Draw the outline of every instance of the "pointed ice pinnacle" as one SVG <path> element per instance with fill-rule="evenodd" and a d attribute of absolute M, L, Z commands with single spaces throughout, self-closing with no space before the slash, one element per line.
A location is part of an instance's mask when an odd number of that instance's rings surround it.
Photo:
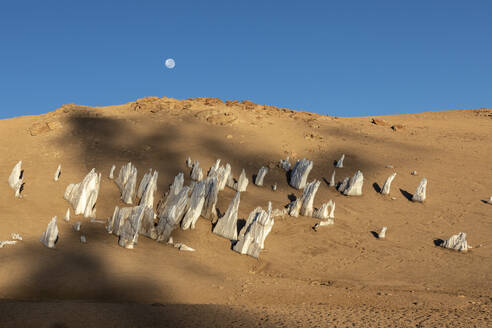
<path fill-rule="evenodd" d="M 378 239 L 383 239 L 385 238 L 386 230 L 387 232 L 387 228 L 385 225 L 378 234 Z"/>
<path fill-rule="evenodd" d="M 268 207 L 268 211 L 264 211 L 261 207 L 258 207 L 251 212 L 244 227 L 241 230 L 238 242 L 234 245 L 233 250 L 241 254 L 246 254 L 258 259 L 261 250 L 264 249 L 264 243 L 274 224 L 274 220 L 271 214 L 271 204 L 269 201 Z"/>
<path fill-rule="evenodd" d="M 229 163 L 228 162 L 224 168 L 224 166 L 220 166 L 216 173 L 216 174 L 218 181 L 218 190 L 220 191 L 224 190 L 225 187 L 229 178 L 231 175 L 231 167 Z"/>
<path fill-rule="evenodd" d="M 156 215 L 151 207 L 146 207 L 145 205 L 145 208 L 141 224 L 139 233 L 147 237 L 155 240 L 157 237 L 157 232 L 155 224 L 155 219 Z"/>
<path fill-rule="evenodd" d="M 412 198 L 412 201 L 417 202 L 424 202 L 426 198 L 426 193 L 427 179 L 425 178 L 423 178 L 420 183 L 415 193 Z"/>
<path fill-rule="evenodd" d="M 329 184 L 330 187 L 334 187 L 336 185 L 335 180 L 335 170 L 333 170 Z"/>
<path fill-rule="evenodd" d="M 234 189 L 237 191 L 241 192 L 245 192 L 247 188 L 249 181 L 246 176 L 245 170 L 243 169 L 241 173 L 237 182 L 235 183 L 234 184 Z"/>
<path fill-rule="evenodd" d="M 46 247 L 50 248 L 54 248 L 56 243 L 58 239 L 58 228 L 56 224 L 57 217 L 56 216 L 51 219 L 51 220 L 48 225 L 46 230 L 42 235 L 40 239 L 41 243 L 43 243 Z"/>
<path fill-rule="evenodd" d="M 64 220 L 67 222 L 71 221 L 70 220 L 70 208 L 68 208 L 65 215 Z"/>
<path fill-rule="evenodd" d="M 193 252 L 196 250 L 182 243 L 176 243 L 175 242 L 174 247 L 181 251 L 188 251 Z"/>
<path fill-rule="evenodd" d="M 189 207 L 182 221 L 181 229 L 186 230 L 189 228 L 193 229 L 195 228 L 195 224 L 199 217 L 202 211 L 203 206 L 205 202 L 205 195 L 206 181 L 199 181 L 195 186 L 191 194 L 190 200 Z"/>
<path fill-rule="evenodd" d="M 255 181 L 254 180 L 255 185 L 259 186 L 263 186 L 263 181 L 265 176 L 268 172 L 268 168 L 263 166 L 259 169 L 259 170 L 256 176 Z"/>
<path fill-rule="evenodd" d="M 23 184 L 23 180 L 22 173 L 23 171 L 21 167 L 22 165 L 22 161 L 19 161 L 14 167 L 8 179 L 8 182 L 10 186 L 15 192 L 15 196 L 16 198 L 20 198 Z"/>
<path fill-rule="evenodd" d="M 338 191 L 343 193 L 346 188 L 347 188 L 350 178 L 351 177 L 346 177 L 340 184 L 337 189 Z"/>
<path fill-rule="evenodd" d="M 131 209 L 131 213 L 128 219 L 121 225 L 118 243 L 120 246 L 129 249 L 133 249 L 134 245 L 138 242 L 138 237 L 142 221 L 146 207 L 144 206 L 136 206 Z"/>
<path fill-rule="evenodd" d="M 221 159 L 217 159 L 215 163 L 209 170 L 207 177 L 214 176 L 215 176 L 220 166 Z"/>
<path fill-rule="evenodd" d="M 393 173 L 392 175 L 388 177 L 383 186 L 380 194 L 387 195 L 390 193 L 390 187 L 393 180 L 397 174 L 398 173 Z"/>
<path fill-rule="evenodd" d="M 279 167 L 285 170 L 286 172 L 290 170 L 291 168 L 291 164 L 288 156 L 285 160 L 283 160 L 281 159 L 279 163 Z"/>
<path fill-rule="evenodd" d="M 192 168 L 192 161 L 190 157 L 189 156 L 186 160 L 186 166 L 190 168 Z"/>
<path fill-rule="evenodd" d="M 191 179 L 195 181 L 201 181 L 203 178 L 203 174 L 202 170 L 199 166 L 199 162 L 197 161 L 195 161 L 190 175 Z"/>
<path fill-rule="evenodd" d="M 130 162 L 121 167 L 118 177 L 114 181 L 119 188 L 121 193 L 121 198 L 125 204 L 132 204 L 135 196 L 136 183 L 137 179 L 137 169 L 133 166 L 131 162 Z"/>
<path fill-rule="evenodd" d="M 109 177 L 109 179 L 113 180 L 114 178 L 114 172 L 116 168 L 115 164 L 114 166 L 113 164 L 110 170 Z"/>
<path fill-rule="evenodd" d="M 67 187 L 65 192 L 64 197 L 73 207 L 76 215 L 83 214 L 85 218 L 90 217 L 96 217 L 96 211 L 95 207 L 98 196 L 100 185 L 101 174 L 96 174 L 94 167 L 81 182 L 77 184 L 71 184 Z"/>
<path fill-rule="evenodd" d="M 74 231 L 80 231 L 81 226 L 81 222 L 79 221 L 77 221 L 73 226 Z"/>
<path fill-rule="evenodd" d="M 336 168 L 343 168 L 343 163 L 345 156 L 345 154 L 342 154 L 341 158 L 337 161 L 336 166 Z"/>
<path fill-rule="evenodd" d="M 184 183 L 184 175 L 181 171 L 177 176 L 175 176 L 174 180 L 170 188 L 166 198 L 165 201 L 159 203 L 158 205 L 157 212 L 157 216 L 161 216 L 160 215 L 165 207 L 166 208 L 167 204 L 169 203 L 173 203 L 175 199 L 178 195 L 181 190 L 182 190 Z"/>
<path fill-rule="evenodd" d="M 312 216 L 313 212 L 313 206 L 314 198 L 318 189 L 320 185 L 320 181 L 315 180 L 308 184 L 307 184 L 300 198 L 296 199 L 296 200 L 289 204 L 289 215 L 297 218 L 299 214 L 306 216 Z"/>
<path fill-rule="evenodd" d="M 166 205 L 159 216 L 159 222 L 157 228 L 157 241 L 167 241 L 171 235 L 172 231 L 178 226 L 180 222 L 183 217 L 189 201 L 188 196 L 190 189 L 187 185 L 181 189 L 178 195 L 177 195 L 170 201 Z"/>
<path fill-rule="evenodd" d="M 238 191 L 229 206 L 226 212 L 223 217 L 219 218 L 212 232 L 230 240 L 237 240 L 237 225 L 238 211 L 240 200 L 240 192 Z"/>
<path fill-rule="evenodd" d="M 466 237 L 466 233 L 461 232 L 456 235 L 451 236 L 449 239 L 444 241 L 441 245 L 442 247 L 459 251 L 465 252 L 472 247 L 467 244 Z"/>
<path fill-rule="evenodd" d="M 61 174 L 61 164 L 59 164 L 56 171 L 54 175 L 54 181 L 58 181 Z"/>
<path fill-rule="evenodd" d="M 201 214 L 205 218 L 213 221 L 217 218 L 217 214 L 216 205 L 218 197 L 218 190 L 219 192 L 217 178 L 216 176 L 212 176 L 205 179 L 206 186 L 205 184 L 205 199 Z"/>
<path fill-rule="evenodd" d="M 363 175 L 361 171 L 358 170 L 350 180 L 347 186 L 343 192 L 344 195 L 351 196 L 361 196 L 362 194 L 363 179 Z"/>
<path fill-rule="evenodd" d="M 328 203 L 324 203 L 318 210 L 314 212 L 313 217 L 313 218 L 317 218 L 322 220 L 333 219 L 334 217 L 335 203 L 331 199 Z M 330 210 L 330 211 L 327 210 L 331 209 Z"/>
<path fill-rule="evenodd" d="M 117 236 L 121 235 L 120 234 L 120 230 L 125 221 L 127 220 L 130 215 L 132 211 L 132 207 L 120 208 L 116 206 L 114 211 L 112 217 L 108 219 L 108 223 L 106 227 L 106 229 L 108 233 L 112 233 Z"/>
<path fill-rule="evenodd" d="M 302 189 L 305 187 L 307 180 L 309 174 L 313 167 L 313 162 L 305 159 L 297 161 L 297 162 L 291 172 L 289 184 L 293 187 L 297 189 Z"/>
<path fill-rule="evenodd" d="M 152 172 L 152 168 L 147 174 L 146 174 L 142 180 L 136 195 L 140 198 L 139 204 L 152 209 L 154 202 L 154 195 L 157 188 L 158 172 L 156 171 Z"/>

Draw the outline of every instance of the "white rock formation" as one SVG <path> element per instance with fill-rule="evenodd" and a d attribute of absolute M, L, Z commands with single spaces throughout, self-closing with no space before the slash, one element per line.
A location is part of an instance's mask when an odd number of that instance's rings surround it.
<path fill-rule="evenodd" d="M 157 189 L 158 172 L 156 171 L 152 172 L 152 168 L 144 177 L 142 180 L 137 192 L 137 196 L 141 199 L 138 204 L 146 207 L 153 208 L 154 204 L 154 196 Z"/>
<path fill-rule="evenodd" d="M 307 184 L 304 190 L 302 195 L 303 201 L 300 210 L 300 214 L 304 216 L 312 216 L 313 214 L 313 205 L 315 196 L 320 185 L 320 181 L 316 180 L 315 180 L 308 184 Z"/>
<path fill-rule="evenodd" d="M 201 214 L 203 217 L 212 221 L 217 218 L 217 214 L 216 205 L 218 197 L 218 193 L 219 191 L 217 178 L 216 176 L 212 176 L 205 179 L 206 184 L 205 187 L 205 199 Z"/>
<path fill-rule="evenodd" d="M 58 181 L 60 177 L 61 173 L 61 164 L 59 164 L 56 171 L 54 175 L 54 181 Z"/>
<path fill-rule="evenodd" d="M 287 172 L 291 169 L 291 165 L 289 157 L 288 157 L 284 160 L 281 159 L 279 163 L 279 167 L 283 169 Z"/>
<path fill-rule="evenodd" d="M 155 240 L 157 237 L 157 231 L 155 223 L 155 218 L 156 216 L 152 208 L 144 205 L 145 208 L 140 228 L 140 232 L 139 233 L 147 237 Z"/>
<path fill-rule="evenodd" d="M 385 225 L 378 234 L 378 239 L 383 239 L 385 238 L 386 230 L 387 232 L 387 228 Z"/>
<path fill-rule="evenodd" d="M 188 251 L 193 252 L 196 250 L 182 243 L 176 243 L 172 245 L 174 245 L 175 249 L 176 248 L 181 251 Z"/>
<path fill-rule="evenodd" d="M 203 172 L 201 168 L 199 166 L 199 162 L 197 161 L 195 161 L 193 165 L 192 170 L 190 174 L 191 179 L 195 181 L 201 181 L 203 178 Z"/>
<path fill-rule="evenodd" d="M 98 196 L 100 186 L 101 174 L 96 174 L 94 167 L 83 180 L 82 182 L 68 185 L 65 191 L 64 197 L 72 206 L 76 215 L 83 214 L 83 216 L 87 218 L 96 216 L 96 209 L 95 207 Z"/>
<path fill-rule="evenodd" d="M 336 173 L 334 169 L 329 183 L 330 188 L 331 187 L 334 187 L 336 184 L 335 179 L 335 175 Z"/>
<path fill-rule="evenodd" d="M 466 240 L 466 233 L 460 232 L 456 235 L 452 235 L 449 239 L 444 241 L 441 245 L 442 247 L 455 250 L 464 252 L 469 251 L 467 250 L 472 248 L 469 246 Z"/>
<path fill-rule="evenodd" d="M 238 191 L 232 201 L 228 208 L 223 217 L 219 218 L 212 232 L 230 240 L 237 240 L 237 227 L 238 211 L 240 200 L 240 192 Z"/>
<path fill-rule="evenodd" d="M 159 222 L 157 228 L 157 240 L 162 242 L 166 242 L 170 237 L 172 232 L 179 224 L 184 214 L 189 202 L 188 195 L 190 189 L 187 185 L 181 189 L 181 190 L 177 196 L 172 199 L 172 201 L 168 202 L 165 207 L 162 211 L 159 217 Z"/>
<path fill-rule="evenodd" d="M 114 166 L 113 164 L 110 170 L 109 177 L 109 179 L 113 180 L 114 178 L 114 172 L 116 168 L 115 164 Z"/>
<path fill-rule="evenodd" d="M 81 227 L 81 222 L 79 221 L 77 221 L 73 226 L 74 231 L 80 231 Z"/>
<path fill-rule="evenodd" d="M 363 175 L 361 171 L 358 170 L 350 180 L 347 186 L 343 192 L 344 195 L 351 196 L 361 196 L 362 194 L 363 179 Z"/>
<path fill-rule="evenodd" d="M 255 185 L 259 186 L 263 186 L 263 183 L 265 175 L 268 173 L 268 168 L 263 166 L 259 169 L 259 170 L 256 176 L 255 181 L 254 180 Z"/>
<path fill-rule="evenodd" d="M 22 167 L 22 161 L 19 161 L 14 167 L 8 179 L 8 183 L 11 188 L 15 191 L 15 196 L 16 198 L 20 198 L 23 184 L 23 175 L 21 165 Z"/>
<path fill-rule="evenodd" d="M 394 178 L 396 177 L 397 173 L 393 173 L 392 175 L 388 177 L 383 186 L 380 194 L 387 195 L 391 192 L 390 191 L 391 184 Z"/>
<path fill-rule="evenodd" d="M 141 225 L 144 214 L 146 207 L 144 206 L 138 206 L 131 208 L 131 213 L 129 217 L 124 222 L 120 227 L 118 244 L 122 247 L 129 249 L 133 249 L 135 244 L 137 243 Z"/>
<path fill-rule="evenodd" d="M 293 187 L 297 189 L 302 189 L 305 187 L 307 180 L 309 174 L 313 167 L 313 162 L 305 159 L 297 161 L 297 162 L 291 172 L 289 184 Z"/>
<path fill-rule="evenodd" d="M 345 154 L 342 154 L 341 158 L 337 161 L 336 166 L 336 168 L 343 168 L 343 163 L 345 156 Z"/>
<path fill-rule="evenodd" d="M 426 193 L 427 179 L 425 178 L 423 178 L 420 183 L 415 193 L 412 197 L 412 201 L 417 202 L 424 202 L 426 198 Z"/>
<path fill-rule="evenodd" d="M 249 181 L 246 175 L 246 173 L 244 169 L 243 169 L 239 177 L 237 182 L 234 184 L 234 188 L 233 189 L 240 192 L 245 192 L 247 188 Z"/>
<path fill-rule="evenodd" d="M 271 204 L 269 201 L 268 211 L 265 211 L 258 207 L 251 212 L 245 225 L 241 230 L 238 241 L 232 249 L 241 254 L 246 254 L 258 259 L 261 250 L 264 249 L 264 243 L 274 224 L 274 220 L 271 214 Z"/>
<path fill-rule="evenodd" d="M 189 206 L 187 211 L 182 221 L 181 229 L 186 230 L 191 227 L 191 229 L 195 229 L 195 224 L 201 214 L 205 200 L 205 195 L 206 181 L 199 181 L 195 186 L 191 194 L 190 199 Z"/>
<path fill-rule="evenodd" d="M 41 243 L 43 243 L 46 247 L 50 248 L 54 248 L 56 243 L 58 239 L 58 228 L 56 222 L 57 218 L 56 216 L 51 219 L 51 220 L 48 225 L 46 230 L 42 235 L 40 239 Z"/>
<path fill-rule="evenodd" d="M 64 220 L 67 222 L 71 221 L 70 220 L 70 208 L 68 208 L 65 215 Z"/>

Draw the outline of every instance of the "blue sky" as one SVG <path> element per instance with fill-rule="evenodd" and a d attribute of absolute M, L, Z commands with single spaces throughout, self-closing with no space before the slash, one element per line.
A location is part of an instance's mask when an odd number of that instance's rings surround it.
<path fill-rule="evenodd" d="M 194 97 L 218 97 L 224 100 L 250 100 L 257 103 L 340 116 L 365 116 L 469 108 L 492 107 L 492 1 L 427 0 L 423 1 L 198 1 L 27 1 L 18 0 L 0 2 L 0 118 L 49 112 L 66 103 L 72 103 L 96 106 L 126 103 L 145 96 L 165 96 L 183 99 Z M 164 60 L 169 57 L 175 58 L 176 66 L 173 70 L 165 69 Z"/>

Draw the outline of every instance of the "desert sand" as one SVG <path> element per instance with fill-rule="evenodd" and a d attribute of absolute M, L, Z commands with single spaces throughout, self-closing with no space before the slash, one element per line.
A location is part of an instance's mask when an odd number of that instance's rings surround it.
<path fill-rule="evenodd" d="M 234 101 L 224 102 L 214 98 L 179 99 L 151 97 L 124 105 L 101 107 L 65 105 L 51 113 L 35 116 L 25 116 L 0 121 L 0 208 L 0 240 L 9 240 L 11 233 L 19 233 L 24 240 L 0 249 L 0 327 L 412 327 L 490 327 L 492 308 L 492 205 L 485 203 L 492 195 L 492 109 L 456 110 L 391 116 L 344 118 Z M 322 180 L 314 202 L 315 209 L 331 199 L 336 202 L 335 225 L 312 229 L 319 220 L 308 217 L 278 216 L 258 260 L 231 250 L 231 242 L 212 233 L 212 222 L 200 217 L 195 230 L 174 230 L 173 239 L 195 248 L 197 252 L 182 252 L 171 246 L 141 236 L 133 251 L 118 246 L 117 237 L 106 232 L 103 224 L 73 214 L 70 222 L 62 221 L 69 204 L 62 198 L 67 184 L 80 182 L 93 167 L 103 175 L 96 208 L 98 221 L 110 218 L 116 205 L 123 206 L 117 186 L 107 177 L 113 163 L 119 168 L 130 161 L 138 168 L 138 180 L 151 168 L 160 171 L 155 203 L 164 196 L 178 171 L 185 173 L 185 184 L 191 183 L 185 161 L 188 155 L 206 171 L 219 158 L 230 164 L 236 179 L 244 168 L 251 182 L 241 197 L 238 217 L 246 219 L 250 211 L 271 201 L 274 209 L 281 209 L 303 192 L 288 186 L 286 173 L 276 165 L 289 155 L 292 164 L 303 157 L 315 161 L 308 180 Z M 336 182 L 361 170 L 365 176 L 362 197 L 346 197 L 328 185 L 335 162 L 345 153 L 344 168 L 336 170 Z M 439 248 L 436 242 L 463 231 L 472 249 L 465 253 Z M 19 200 L 7 183 L 11 169 L 22 159 L 25 187 Z M 58 216 L 59 239 L 54 250 L 40 244 L 40 237 L 52 217 Z M 428 179 L 426 202 L 416 203 L 409 200 L 423 177 Z M 223 215 L 236 192 L 227 187 L 219 193 L 218 208 Z M 261 166 L 270 166 L 263 188 L 255 186 L 251 179 Z M 377 193 L 388 176 L 396 172 L 389 196 Z M 383 226 L 388 227 L 384 241 L 374 237 Z M 59 181 L 52 180 L 58 164 L 63 164 Z M 73 231 L 72 224 L 82 221 L 81 232 Z M 80 243 L 80 234 L 86 235 L 87 244 Z"/>

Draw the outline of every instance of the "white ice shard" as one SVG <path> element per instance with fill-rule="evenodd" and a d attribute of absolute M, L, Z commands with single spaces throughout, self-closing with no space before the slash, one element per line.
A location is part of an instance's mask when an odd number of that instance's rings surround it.
<path fill-rule="evenodd" d="M 171 235 L 172 231 L 176 229 L 184 215 L 184 214 L 189 202 L 188 195 L 190 189 L 187 185 L 181 189 L 178 195 L 172 199 L 172 201 L 168 202 L 164 208 L 159 216 L 159 221 L 157 227 L 157 240 L 162 242 L 166 242 Z"/>
<path fill-rule="evenodd" d="M 87 243 L 87 239 L 86 239 L 85 235 L 81 235 L 80 238 L 81 243 Z"/>
<path fill-rule="evenodd" d="M 191 179 L 195 181 L 201 181 L 203 178 L 203 172 L 201 168 L 199 166 L 199 162 L 197 161 L 195 161 L 193 165 L 192 170 L 190 174 Z"/>
<path fill-rule="evenodd" d="M 300 214 L 304 216 L 312 216 L 313 212 L 313 205 L 315 196 L 320 185 L 320 181 L 316 180 L 315 180 L 308 184 L 307 184 L 303 192 L 302 197 L 303 201 L 300 210 Z"/>
<path fill-rule="evenodd" d="M 361 196 L 362 194 L 363 179 L 363 175 L 361 171 L 359 169 L 350 180 L 347 186 L 343 192 L 344 195 L 351 196 Z"/>
<path fill-rule="evenodd" d="M 238 191 L 229 206 L 223 217 L 219 218 L 212 232 L 230 240 L 237 240 L 237 227 L 238 211 L 240 200 L 240 192 Z"/>
<path fill-rule="evenodd" d="M 16 240 L 22 241 L 23 239 L 20 234 L 16 233 L 11 233 L 11 239 Z"/>
<path fill-rule="evenodd" d="M 205 179 L 206 184 L 205 185 L 205 199 L 201 214 L 204 218 L 214 221 L 217 217 L 217 212 L 216 205 L 218 198 L 218 193 L 219 191 L 217 178 L 216 176 L 212 176 Z"/>
<path fill-rule="evenodd" d="M 293 217 L 298 217 L 303 201 L 304 200 L 300 197 L 288 204 L 287 210 L 289 215 Z"/>
<path fill-rule="evenodd" d="M 181 229 L 185 230 L 189 228 L 193 229 L 195 228 L 195 224 L 201 214 L 203 206 L 205 202 L 205 195 L 206 181 L 199 181 L 195 186 L 191 194 L 190 199 L 189 206 L 187 211 L 182 221 Z"/>
<path fill-rule="evenodd" d="M 342 154 L 341 158 L 337 161 L 336 166 L 338 168 L 343 168 L 343 163 L 345 156 L 345 154 Z"/>
<path fill-rule="evenodd" d="M 48 225 L 46 230 L 42 235 L 40 239 L 41 243 L 43 243 L 46 247 L 50 248 L 54 248 L 56 243 L 58 239 L 58 228 L 56 222 L 57 218 L 56 216 L 51 219 L 51 220 Z"/>
<path fill-rule="evenodd" d="M 291 172 L 289 184 L 293 187 L 297 189 L 302 189 L 306 186 L 308 176 L 313 167 L 313 162 L 305 159 L 297 161 L 297 162 Z"/>
<path fill-rule="evenodd" d="M 192 161 L 190 157 L 187 157 L 186 162 L 186 166 L 190 168 L 192 168 Z"/>
<path fill-rule="evenodd" d="M 466 233 L 460 232 L 456 235 L 452 235 L 449 239 L 444 241 L 441 245 L 442 247 L 459 251 L 465 252 L 472 247 L 468 245 L 468 244 L 466 240 Z"/>
<path fill-rule="evenodd" d="M 347 187 L 349 183 L 350 179 L 350 177 L 346 177 L 340 184 L 337 189 L 338 191 L 343 193 L 344 191 Z"/>
<path fill-rule="evenodd" d="M 268 168 L 263 166 L 259 169 L 259 170 L 256 176 L 255 181 L 254 180 L 255 185 L 259 186 L 263 186 L 264 178 L 265 176 L 268 172 Z"/>
<path fill-rule="evenodd" d="M 394 178 L 396 177 L 397 173 L 393 173 L 392 175 L 388 177 L 383 186 L 380 194 L 387 195 L 391 192 L 390 191 L 391 184 Z"/>
<path fill-rule="evenodd" d="M 383 239 L 385 238 L 386 230 L 387 232 L 387 228 L 385 225 L 378 234 L 378 239 Z"/>
<path fill-rule="evenodd" d="M 176 243 L 175 242 L 174 247 L 181 251 L 188 251 L 193 252 L 196 250 L 182 243 Z"/>
<path fill-rule="evenodd" d="M 268 211 L 264 211 L 260 206 L 251 212 L 245 225 L 241 230 L 238 241 L 232 249 L 241 254 L 246 254 L 258 259 L 261 250 L 264 249 L 264 243 L 274 224 L 274 220 L 271 214 L 271 204 L 269 201 Z"/>
<path fill-rule="evenodd" d="M 489 200 L 488 199 L 487 203 L 492 205 L 492 195 Z"/>
<path fill-rule="evenodd" d="M 60 177 L 61 173 L 61 164 L 59 164 L 56 171 L 54 175 L 54 181 L 58 181 Z"/>
<path fill-rule="evenodd" d="M 277 190 L 277 185 L 276 182 L 273 186 L 272 184 L 272 190 L 275 191 Z"/>
<path fill-rule="evenodd" d="M 121 208 L 117 206 L 116 205 L 112 216 L 112 217 L 109 218 L 107 224 L 106 229 L 108 233 L 112 233 L 117 236 L 119 236 L 121 227 L 131 214 L 132 208 L 130 207 Z"/>
<path fill-rule="evenodd" d="M 328 206 L 330 206 L 330 211 L 328 217 L 329 218 L 333 219 L 335 216 L 334 217 L 335 206 L 335 202 L 331 200 L 328 202 Z"/>
<path fill-rule="evenodd" d="M 81 222 L 79 221 L 77 221 L 73 226 L 74 231 L 80 231 L 81 227 Z"/>
<path fill-rule="evenodd" d="M 417 202 L 424 202 L 426 198 L 426 193 L 427 179 L 425 178 L 423 178 L 420 183 L 415 193 L 412 197 L 412 201 Z"/>
<path fill-rule="evenodd" d="M 167 195 L 166 199 L 163 201 L 159 202 L 157 209 L 157 217 L 161 214 L 163 209 L 166 208 L 167 204 L 169 203 L 173 203 L 178 195 L 182 189 L 184 184 L 184 174 L 181 172 L 176 175 Z"/>
<path fill-rule="evenodd" d="M 64 219 L 66 222 L 70 221 L 70 208 L 68 208 L 65 215 Z"/>
<path fill-rule="evenodd" d="M 14 167 L 8 179 L 9 186 L 15 191 L 15 197 L 20 199 L 23 186 L 23 171 L 21 167 L 22 165 L 22 161 L 19 161 Z"/>
<path fill-rule="evenodd" d="M 142 180 L 136 195 L 141 199 L 138 204 L 146 207 L 153 208 L 154 204 L 154 195 L 157 189 L 158 172 L 156 171 L 152 172 L 152 168 L 144 177 Z"/>
<path fill-rule="evenodd" d="M 114 178 L 114 172 L 116 168 L 115 164 L 114 166 L 113 164 L 110 170 L 109 177 L 109 179 L 113 180 Z"/>
<path fill-rule="evenodd" d="M 224 166 L 220 166 L 216 173 L 216 174 L 218 181 L 218 189 L 219 191 L 224 190 L 225 187 L 228 181 L 231 176 L 231 167 L 229 163 L 228 162 L 224 168 Z"/>
<path fill-rule="evenodd" d="M 313 218 L 323 219 L 324 220 L 328 219 L 328 203 L 323 203 L 321 207 L 318 209 L 314 211 Z"/>
<path fill-rule="evenodd" d="M 141 225 L 144 214 L 146 207 L 144 206 L 138 206 L 131 208 L 131 213 L 129 217 L 124 222 L 120 227 L 118 244 L 122 247 L 129 249 L 133 249 L 135 243 L 137 243 Z"/>
<path fill-rule="evenodd" d="M 291 165 L 289 157 L 288 157 L 284 160 L 281 159 L 279 163 L 279 167 L 285 170 L 286 172 L 290 170 L 291 169 Z"/>
<path fill-rule="evenodd" d="M 322 220 L 319 223 L 315 225 L 315 229 L 318 227 L 323 226 L 330 225 L 334 224 L 334 218 L 335 204 L 336 203 L 331 200 L 327 203 L 322 204 L 321 208 L 316 211 L 313 215 L 314 218 L 318 218 Z"/>
<path fill-rule="evenodd" d="M 246 173 L 244 169 L 243 169 L 239 177 L 237 182 L 234 185 L 234 189 L 237 191 L 241 192 L 245 192 L 247 188 L 249 181 L 246 175 Z"/>
<path fill-rule="evenodd" d="M 221 159 L 217 159 L 214 165 L 210 168 L 208 172 L 207 177 L 214 176 L 216 176 L 218 170 L 219 170 Z"/>
<path fill-rule="evenodd" d="M 145 208 L 140 228 L 140 232 L 139 233 L 147 237 L 155 240 L 157 237 L 157 231 L 155 223 L 155 218 L 156 216 L 153 209 L 144 205 Z"/>
<path fill-rule="evenodd" d="M 94 167 L 80 183 L 68 185 L 65 191 L 64 197 L 72 206 L 76 215 L 83 214 L 84 217 L 96 217 L 96 209 L 95 207 L 98 196 L 100 185 L 101 174 L 96 173 Z"/>
<path fill-rule="evenodd" d="M 131 162 L 130 162 L 121 167 L 118 177 L 114 181 L 118 187 L 120 191 L 123 202 L 127 204 L 132 204 L 135 196 L 135 192 L 137 180 L 137 172 L 138 174 L 137 168 L 133 166 Z"/>
<path fill-rule="evenodd" d="M 335 179 L 335 175 L 336 173 L 334 169 L 329 183 L 330 188 L 331 187 L 334 187 L 336 184 Z"/>

